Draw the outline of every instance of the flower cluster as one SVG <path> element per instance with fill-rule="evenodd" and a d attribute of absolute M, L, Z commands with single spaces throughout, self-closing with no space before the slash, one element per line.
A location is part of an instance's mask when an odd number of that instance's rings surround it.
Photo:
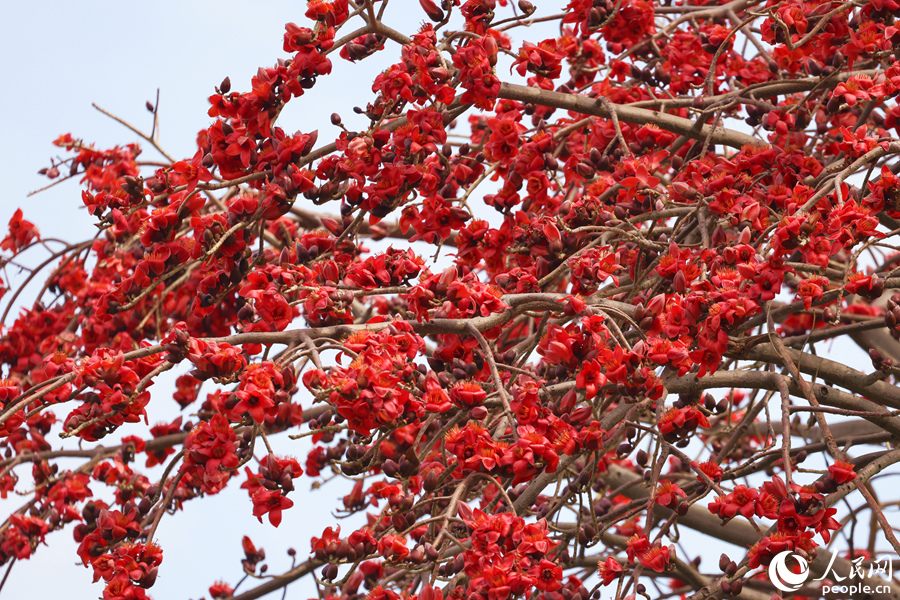
<path fill-rule="evenodd" d="M 485 35 L 458 47 L 456 53 L 452 56 L 454 66 L 460 70 L 461 85 L 467 90 L 459 99 L 464 103 L 473 103 L 479 108 L 487 110 L 492 109 L 500 90 L 500 80 L 494 73 L 494 66 L 497 60 L 498 47 L 497 42 L 492 35 Z"/>
<path fill-rule="evenodd" d="M 458 467 L 453 473 L 454 477 L 461 478 L 472 472 L 494 473 L 500 475 L 512 475 L 516 483 L 528 481 L 537 473 L 544 470 L 549 473 L 555 473 L 559 462 L 559 453 L 566 451 L 567 434 L 560 435 L 554 443 L 529 425 L 518 427 L 518 439 L 512 444 L 493 441 L 485 429 L 473 423 L 468 423 L 465 428 L 453 428 L 447 433 L 445 440 L 447 451 L 457 457 Z"/>
<path fill-rule="evenodd" d="M 240 421 L 244 414 L 248 414 L 257 423 L 262 423 L 273 420 L 278 412 L 278 404 L 289 400 L 289 392 L 294 384 L 294 376 L 292 371 L 286 368 L 279 371 L 271 361 L 265 361 L 261 363 L 248 365 L 242 374 L 237 390 L 233 393 L 237 400 L 230 409 L 229 414 L 232 421 Z"/>
<path fill-rule="evenodd" d="M 248 467 L 246 470 L 248 479 L 241 487 L 247 489 L 253 503 L 253 513 L 262 523 L 262 516 L 268 514 L 269 522 L 276 527 L 280 524 L 282 517 L 282 511 L 291 508 L 294 503 L 285 496 L 294 489 L 293 480 L 303 474 L 303 470 L 297 461 L 292 458 L 284 458 L 280 459 L 270 454 L 255 476 Z"/>
<path fill-rule="evenodd" d="M 367 436 L 375 428 L 403 419 L 414 420 L 425 411 L 421 402 L 415 399 L 406 387 L 399 384 L 410 379 L 417 371 L 410 361 L 422 350 L 424 342 L 412 332 L 408 324 L 394 323 L 379 332 L 361 331 L 346 341 L 347 348 L 356 353 L 356 358 L 346 367 L 334 367 L 327 373 L 317 370 L 308 370 L 303 376 L 303 383 L 311 391 L 334 406 L 342 417 L 346 419 L 351 430 Z"/>
<path fill-rule="evenodd" d="M 480 282 L 472 272 L 460 276 L 457 267 L 451 267 L 439 274 L 431 275 L 412 288 L 406 297 L 410 308 L 418 320 L 422 321 L 434 318 L 470 318 L 474 316 L 487 317 L 494 313 L 501 312 L 508 307 L 501 299 L 501 294 L 495 289 Z"/>
<path fill-rule="evenodd" d="M 188 434 L 184 442 L 185 456 L 180 469 L 192 486 L 200 489 L 207 494 L 215 494 L 223 490 L 239 463 L 237 452 L 237 437 L 228 420 L 220 414 L 215 414 L 209 422 L 202 422 Z"/>
<path fill-rule="evenodd" d="M 508 513 L 488 514 L 461 503 L 459 513 L 469 530 L 472 547 L 463 554 L 465 572 L 469 577 L 468 597 L 504 599 L 521 594 L 529 588 L 536 588 L 544 592 L 554 592 L 562 587 L 562 569 L 558 564 L 548 559 L 557 544 L 549 538 L 547 523 L 543 520 L 527 525 L 524 520 Z"/>

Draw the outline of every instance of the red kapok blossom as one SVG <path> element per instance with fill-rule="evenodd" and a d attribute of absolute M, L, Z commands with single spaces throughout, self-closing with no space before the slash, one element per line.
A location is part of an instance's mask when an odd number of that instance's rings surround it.
<path fill-rule="evenodd" d="M 857 475 L 853 465 L 847 462 L 838 460 L 828 468 L 828 476 L 839 485 L 846 483 L 855 479 Z"/>

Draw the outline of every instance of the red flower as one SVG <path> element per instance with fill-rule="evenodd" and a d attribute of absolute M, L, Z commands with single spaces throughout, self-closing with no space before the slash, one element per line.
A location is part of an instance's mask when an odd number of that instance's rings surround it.
<path fill-rule="evenodd" d="M 707 506 L 711 513 L 719 515 L 722 520 L 726 522 L 732 518 L 739 512 L 746 518 L 750 518 L 756 513 L 756 500 L 759 494 L 758 490 L 754 488 L 748 488 L 743 485 L 737 485 L 734 492 L 730 493 L 725 496 L 721 496 Z"/>
<path fill-rule="evenodd" d="M 202 380 L 212 378 L 225 377 L 235 374 L 246 366 L 246 360 L 241 354 L 239 349 L 226 343 L 217 344 L 190 339 L 190 347 L 189 360 L 198 368 L 190 374 L 196 378 Z"/>
<path fill-rule="evenodd" d="M 13 556 L 19 559 L 28 559 L 32 553 L 32 544 L 36 545 L 43 542 L 46 535 L 49 530 L 47 523 L 42 519 L 14 513 L 9 518 L 10 528 L 6 531 L 6 535 L 0 539 L 0 551 L 5 558 Z"/>
<path fill-rule="evenodd" d="M 750 548 L 748 566 L 752 569 L 769 565 L 773 557 L 784 551 L 792 551 L 808 556 L 814 551 L 816 545 L 812 540 L 813 533 L 806 532 L 796 535 L 781 532 L 777 532 L 765 538 Z"/>
<path fill-rule="evenodd" d="M 711 425 L 705 415 L 698 409 L 692 406 L 677 408 L 674 407 L 661 416 L 658 423 L 658 428 L 666 440 L 671 441 L 683 438 L 691 433 L 699 426 L 707 428 Z"/>
<path fill-rule="evenodd" d="M 233 595 L 234 588 L 223 581 L 218 581 L 211 585 L 208 589 L 210 595 L 213 600 L 223 600 L 229 598 Z"/>
<path fill-rule="evenodd" d="M 561 75 L 561 59 L 565 57 L 565 52 L 557 46 L 557 40 L 545 40 L 536 46 L 528 42 L 525 42 L 511 68 L 515 68 L 521 76 L 525 76 L 526 71 L 531 72 L 541 78 L 556 79 Z"/>
<path fill-rule="evenodd" d="M 829 477 L 839 485 L 846 483 L 855 479 L 857 475 L 854 471 L 854 466 L 851 464 L 837 459 L 833 465 L 829 466 L 828 471 Z"/>
<path fill-rule="evenodd" d="M 645 568 L 649 568 L 657 572 L 663 572 L 667 569 L 670 558 L 670 547 L 658 545 L 657 543 L 650 548 L 640 553 L 638 557 L 640 562 Z"/>
<path fill-rule="evenodd" d="M 232 470 L 238 466 L 239 460 L 236 454 L 236 445 L 237 437 L 226 418 L 220 414 L 216 414 L 207 422 L 202 422 L 185 438 L 184 447 L 186 452 L 185 459 L 180 468 L 194 485 L 201 488 L 208 494 L 216 494 L 224 488 L 231 476 Z"/>
<path fill-rule="evenodd" d="M 629 561 L 634 565 L 637 561 L 637 557 L 651 547 L 650 543 L 646 535 L 641 535 L 636 533 L 627 540 L 627 546 L 626 551 Z"/>
<path fill-rule="evenodd" d="M 240 390 L 234 393 L 239 400 L 232 410 L 238 414 L 248 413 L 254 421 L 258 423 L 262 423 L 266 420 L 266 415 L 273 412 L 272 410 L 276 405 L 271 395 L 261 390 L 255 389 L 253 390 Z"/>
<path fill-rule="evenodd" d="M 319 560 L 325 560 L 334 555 L 338 548 L 341 541 L 340 534 L 340 526 L 335 529 L 329 527 L 324 530 L 321 538 L 315 537 L 311 537 L 312 554 Z"/>
<path fill-rule="evenodd" d="M 576 385 L 577 389 L 585 389 L 585 399 L 591 402 L 598 394 L 600 389 L 604 387 L 608 382 L 607 378 L 602 371 L 603 367 L 598 360 L 586 362 L 576 376 Z"/>
<path fill-rule="evenodd" d="M 200 182 L 208 182 L 212 180 L 213 176 L 203 163 L 204 154 L 202 150 L 198 150 L 190 162 L 184 161 L 178 161 L 172 164 L 171 170 L 180 175 L 187 187 L 188 194 L 196 189 Z"/>
<path fill-rule="evenodd" d="M 721 480 L 723 473 L 721 466 L 712 460 L 710 460 L 703 463 L 691 463 L 692 468 L 702 471 L 707 477 L 714 482 L 717 482 Z M 705 483 L 704 479 L 698 475 L 698 481 Z"/>
<path fill-rule="evenodd" d="M 685 498 L 686 494 L 678 485 L 671 482 L 666 481 L 658 484 L 654 497 L 655 503 L 674 510 L 679 503 L 678 497 Z"/>
<path fill-rule="evenodd" d="M 562 588 L 562 568 L 555 563 L 544 559 L 527 571 L 528 575 L 533 578 L 535 586 L 540 590 L 544 592 L 552 592 Z"/>
<path fill-rule="evenodd" d="M 884 283 L 876 274 L 865 276 L 860 271 L 849 276 L 845 289 L 852 294 L 857 294 L 870 301 L 876 300 L 883 294 L 884 288 Z"/>
<path fill-rule="evenodd" d="M 433 371 L 429 371 L 424 383 L 425 389 L 423 399 L 426 411 L 443 413 L 451 408 L 450 398 L 442 387 Z"/>
<path fill-rule="evenodd" d="M 454 66 L 460 70 L 461 85 L 467 90 L 460 99 L 464 103 L 474 103 L 478 109 L 491 110 L 500 91 L 500 81 L 493 72 L 493 67 L 497 59 L 497 42 L 489 35 L 482 38 L 471 41 L 467 44 L 458 48 L 457 53 L 452 56 Z"/>
<path fill-rule="evenodd" d="M 670 557 L 670 551 L 669 547 L 661 546 L 659 542 L 655 542 L 651 545 L 646 535 L 635 534 L 628 540 L 626 552 L 631 563 L 635 564 L 639 563 L 645 567 L 661 573 L 666 570 Z"/>
<path fill-rule="evenodd" d="M 396 535 L 386 535 L 378 541 L 378 552 L 386 559 L 393 562 L 399 562 L 405 559 L 411 553 L 408 548 L 406 539 L 402 536 Z"/>
<path fill-rule="evenodd" d="M 282 520 L 282 511 L 290 508 L 294 505 L 293 501 L 282 495 L 281 490 L 269 491 L 264 489 L 260 489 L 252 496 L 253 508 L 253 515 L 257 517 L 260 522 L 262 522 L 262 516 L 268 513 L 268 520 L 273 526 L 278 527 Z"/>
<path fill-rule="evenodd" d="M 333 27 L 342 23 L 349 17 L 348 0 L 332 0 L 330 3 L 323 0 L 311 0 L 307 5 L 305 16 L 310 19 L 320 21 L 326 23 L 329 27 Z"/>
<path fill-rule="evenodd" d="M 469 408 L 483 403 L 487 395 L 485 391 L 477 382 L 471 381 L 462 381 L 450 389 L 450 398 L 456 405 L 462 408 Z"/>
<path fill-rule="evenodd" d="M 872 99 L 868 91 L 874 84 L 872 80 L 865 76 L 852 76 L 847 81 L 838 84 L 832 93 L 832 97 L 841 99 L 850 106 L 854 106 L 859 101 L 866 101 Z"/>
<path fill-rule="evenodd" d="M 608 585 L 622 574 L 624 570 L 622 565 L 612 557 L 608 557 L 604 562 L 598 562 L 598 575 L 600 576 L 602 585 Z"/>
<path fill-rule="evenodd" d="M 40 239 L 38 231 L 34 224 L 28 221 L 23 219 L 23 211 L 18 208 L 9 222 L 9 233 L 0 243 L 0 250 L 11 250 L 14 254 L 28 245 L 35 239 Z"/>
<path fill-rule="evenodd" d="M 0 401 L 4 406 L 11 400 L 15 398 L 19 395 L 19 390 L 17 382 L 12 379 L 7 378 L 5 379 L 0 379 Z"/>

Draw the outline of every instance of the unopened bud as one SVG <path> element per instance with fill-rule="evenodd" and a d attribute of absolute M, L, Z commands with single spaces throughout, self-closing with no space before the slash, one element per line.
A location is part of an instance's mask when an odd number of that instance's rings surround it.
<path fill-rule="evenodd" d="M 441 22 L 444 18 L 444 12 L 431 0 L 419 0 L 420 4 L 422 8 L 430 19 L 435 22 Z"/>
<path fill-rule="evenodd" d="M 724 553 L 722 553 L 719 560 L 719 569 L 724 572 L 725 570 L 731 562 L 731 559 Z"/>

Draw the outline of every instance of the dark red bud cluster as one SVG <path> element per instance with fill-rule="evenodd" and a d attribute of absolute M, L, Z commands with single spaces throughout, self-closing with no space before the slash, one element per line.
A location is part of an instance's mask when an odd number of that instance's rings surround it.
<path fill-rule="evenodd" d="M 274 456 L 270 454 L 265 463 L 260 466 L 258 478 L 261 485 L 268 490 L 272 491 L 276 490 L 280 490 L 285 494 L 294 490 L 293 479 L 299 475 L 299 473 L 294 473 L 293 466 L 289 464 L 283 468 L 278 462 Z"/>
<path fill-rule="evenodd" d="M 464 555 L 460 554 L 451 562 L 449 561 L 442 564 L 438 569 L 438 575 L 449 578 L 463 570 L 465 566 Z"/>
<path fill-rule="evenodd" d="M 884 357 L 882 353 L 872 347 L 868 352 L 874 368 L 885 373 L 890 373 L 893 367 L 893 359 L 889 357 Z M 887 320 L 886 316 L 885 320 Z"/>
<path fill-rule="evenodd" d="M 653 327 L 654 322 L 657 317 L 658 313 L 649 308 L 646 308 L 643 303 L 640 303 L 635 307 L 633 317 L 634 319 L 644 331 L 646 331 Z"/>
<path fill-rule="evenodd" d="M 50 179 L 54 179 L 59 176 L 60 173 L 57 167 L 55 165 L 48 168 L 43 168 L 38 171 L 38 174 L 46 176 Z"/>
<path fill-rule="evenodd" d="M 168 362 L 176 364 L 181 362 L 187 357 L 190 338 L 186 331 L 180 329 L 176 329 L 173 335 L 174 339 L 172 342 L 164 344 L 163 346 L 168 353 L 166 359 Z"/>
<path fill-rule="evenodd" d="M 642 68 L 636 65 L 632 64 L 630 70 L 632 77 L 648 85 L 657 87 L 666 86 L 671 83 L 671 76 L 663 70 L 658 63 L 654 69 L 649 66 Z"/>
<path fill-rule="evenodd" d="M 257 549 L 251 545 L 248 548 L 245 542 L 245 558 L 241 561 L 245 572 L 251 573 L 255 573 L 256 567 L 260 562 L 264 561 L 266 557 L 265 550 L 262 548 Z"/>
<path fill-rule="evenodd" d="M 886 306 L 884 320 L 887 327 L 894 338 L 900 340 L 900 294 L 894 294 L 888 301 Z"/>
<path fill-rule="evenodd" d="M 407 478 L 413 475 L 417 472 L 419 465 L 419 461 L 414 452 L 410 452 L 399 458 L 398 462 L 391 459 L 386 460 L 382 465 L 382 470 L 388 477 L 397 478 Z"/>
<path fill-rule="evenodd" d="M 370 33 L 360 40 L 358 37 L 356 41 L 348 43 L 346 47 L 350 60 L 356 61 L 365 58 L 375 52 L 384 42 L 384 37 L 380 35 Z"/>
<path fill-rule="evenodd" d="M 725 595 L 733 597 L 739 595 L 742 590 L 743 585 L 742 580 L 739 579 L 733 582 L 730 582 L 724 579 L 720 580 L 720 588 Z"/>
<path fill-rule="evenodd" d="M 614 13 L 617 9 L 616 4 L 609 0 L 595 0 L 593 3 L 593 7 L 589 10 L 587 25 L 590 30 L 595 30 L 604 24 L 610 14 Z"/>
<path fill-rule="evenodd" d="M 143 199 L 143 178 L 130 176 L 125 175 L 123 178 L 124 182 L 120 186 L 120 188 L 134 198 L 138 200 Z"/>

